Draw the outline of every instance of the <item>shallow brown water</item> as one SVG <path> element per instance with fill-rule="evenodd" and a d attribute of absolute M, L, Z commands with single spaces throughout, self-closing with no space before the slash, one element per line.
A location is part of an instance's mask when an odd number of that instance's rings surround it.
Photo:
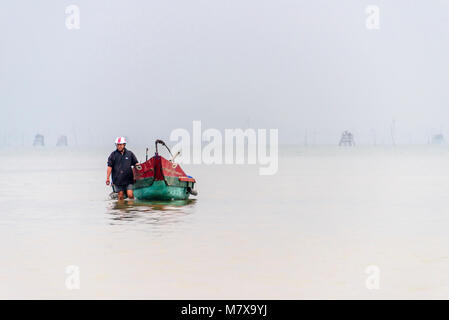
<path fill-rule="evenodd" d="M 233 165 L 221 166 L 191 165 L 183 169 L 197 179 L 199 195 L 196 200 L 170 203 L 127 202 L 120 204 L 107 198 L 110 191 L 104 184 L 106 156 L 111 150 L 35 149 L 0 150 L 2 183 L 0 187 L 0 248 L 2 255 L 0 266 L 0 298 L 256 298 L 447 298 L 449 294 L 449 246 L 448 235 L 449 219 L 447 205 L 449 198 L 449 152 L 446 148 L 415 147 L 401 148 L 367 147 L 344 149 L 329 147 L 302 148 L 284 147 L 280 151 L 279 173 L 273 176 L 258 176 L 258 166 Z M 374 264 L 380 269 L 379 290 L 366 288 L 366 267 Z M 66 268 L 71 265 L 79 267 L 80 289 L 68 290 Z"/>

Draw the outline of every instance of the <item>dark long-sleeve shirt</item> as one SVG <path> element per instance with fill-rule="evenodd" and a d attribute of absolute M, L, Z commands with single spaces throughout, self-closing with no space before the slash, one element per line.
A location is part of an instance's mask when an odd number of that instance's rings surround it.
<path fill-rule="evenodd" d="M 129 184 L 133 184 L 134 181 L 132 169 L 131 167 L 138 163 L 136 156 L 130 151 L 125 148 L 123 154 L 116 150 L 111 153 L 108 159 L 107 165 L 112 168 L 112 180 L 113 184 L 120 186 L 128 185 Z"/>

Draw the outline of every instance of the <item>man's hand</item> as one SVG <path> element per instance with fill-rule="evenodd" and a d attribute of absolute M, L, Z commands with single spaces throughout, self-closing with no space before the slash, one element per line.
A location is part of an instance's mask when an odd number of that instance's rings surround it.
<path fill-rule="evenodd" d="M 106 185 L 110 185 L 110 176 L 112 171 L 112 167 L 108 166 L 107 169 L 107 174 Z"/>

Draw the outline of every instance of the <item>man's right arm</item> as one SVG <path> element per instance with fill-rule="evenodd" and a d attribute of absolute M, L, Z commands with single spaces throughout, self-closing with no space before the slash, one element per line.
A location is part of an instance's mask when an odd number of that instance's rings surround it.
<path fill-rule="evenodd" d="M 107 169 L 107 174 L 106 185 L 109 185 L 110 183 L 110 176 L 112 171 L 112 167 L 108 166 Z"/>
<path fill-rule="evenodd" d="M 108 164 L 107 170 L 107 174 L 106 185 L 109 185 L 110 183 L 110 176 L 112 171 L 113 161 L 113 154 L 111 154 L 108 159 L 107 166 Z"/>

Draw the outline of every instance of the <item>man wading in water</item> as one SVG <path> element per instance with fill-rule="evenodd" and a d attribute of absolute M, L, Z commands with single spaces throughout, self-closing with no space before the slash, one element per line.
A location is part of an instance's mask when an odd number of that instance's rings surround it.
<path fill-rule="evenodd" d="M 124 197 L 125 190 L 129 199 L 134 199 L 133 192 L 133 185 L 134 181 L 133 172 L 131 167 L 136 165 L 138 162 L 136 156 L 130 151 L 125 148 L 126 143 L 126 139 L 123 137 L 118 137 L 115 141 L 116 147 L 117 149 L 110 154 L 107 164 L 108 166 L 107 170 L 107 174 L 106 185 L 110 185 L 110 176 L 112 172 L 113 190 L 118 193 L 118 199 L 123 201 Z"/>

